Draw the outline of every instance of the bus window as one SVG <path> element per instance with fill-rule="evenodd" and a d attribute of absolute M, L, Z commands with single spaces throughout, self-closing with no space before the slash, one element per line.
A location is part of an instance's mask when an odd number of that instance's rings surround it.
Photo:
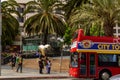
<path fill-rule="evenodd" d="M 118 66 L 120 66 L 120 54 L 118 57 Z"/>
<path fill-rule="evenodd" d="M 95 75 L 95 55 L 94 54 L 90 54 L 90 73 L 91 75 Z"/>
<path fill-rule="evenodd" d="M 77 53 L 73 53 L 71 56 L 71 67 L 78 67 L 78 53 L 76 52 Z"/>
<path fill-rule="evenodd" d="M 101 66 L 118 66 L 117 61 L 117 55 L 113 54 L 99 54 L 98 57 L 98 61 L 99 61 L 98 65 Z"/>
<path fill-rule="evenodd" d="M 84 54 L 81 54 L 80 65 L 80 73 L 81 75 L 85 75 L 86 73 L 86 68 L 87 70 L 86 63 L 86 54 L 82 53 Z"/>

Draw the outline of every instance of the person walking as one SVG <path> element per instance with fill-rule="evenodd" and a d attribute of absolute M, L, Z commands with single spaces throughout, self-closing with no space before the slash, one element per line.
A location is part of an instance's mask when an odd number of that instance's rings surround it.
<path fill-rule="evenodd" d="M 43 60 L 45 68 L 46 68 L 46 74 L 48 70 L 48 64 L 47 60 L 48 62 L 48 57 L 46 56 L 45 55 L 43 59 L 45 60 Z"/>
<path fill-rule="evenodd" d="M 42 74 L 43 72 L 44 65 L 43 62 L 42 58 L 39 58 L 38 62 L 39 66 L 39 73 Z"/>
<path fill-rule="evenodd" d="M 47 70 L 47 74 L 50 74 L 51 70 L 51 66 L 52 64 L 50 60 L 48 58 L 47 62 L 47 66 L 46 64 L 47 68 L 46 67 Z"/>
<path fill-rule="evenodd" d="M 12 69 L 14 69 L 16 62 L 16 56 L 17 55 L 13 54 L 11 60 L 11 65 Z"/>
<path fill-rule="evenodd" d="M 18 72 L 20 69 L 20 73 L 22 73 L 22 69 L 23 59 L 21 55 L 19 55 L 17 59 L 17 62 L 18 64 L 16 72 Z"/>

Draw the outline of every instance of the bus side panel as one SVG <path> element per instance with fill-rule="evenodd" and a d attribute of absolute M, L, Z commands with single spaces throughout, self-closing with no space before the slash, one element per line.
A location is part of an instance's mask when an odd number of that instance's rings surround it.
<path fill-rule="evenodd" d="M 79 74 L 80 76 L 79 72 L 79 68 L 70 68 L 69 73 L 70 76 L 74 77 L 79 78 Z"/>
<path fill-rule="evenodd" d="M 119 74 L 120 74 L 120 67 L 98 67 L 98 71 L 99 73 L 97 74 L 99 77 L 100 70 L 101 71 L 106 69 L 110 71 L 112 76 Z"/>
<path fill-rule="evenodd" d="M 111 66 L 110 71 L 112 71 L 112 75 L 115 75 L 120 74 L 120 67 L 118 67 L 114 68 L 116 67 L 112 68 Z"/>

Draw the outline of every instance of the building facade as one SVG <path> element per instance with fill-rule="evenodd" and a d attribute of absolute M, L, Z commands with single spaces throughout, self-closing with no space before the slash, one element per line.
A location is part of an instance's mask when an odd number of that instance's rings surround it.
<path fill-rule="evenodd" d="M 117 23 L 113 29 L 114 31 L 114 33 L 113 33 L 115 37 L 120 37 L 120 24 Z"/>

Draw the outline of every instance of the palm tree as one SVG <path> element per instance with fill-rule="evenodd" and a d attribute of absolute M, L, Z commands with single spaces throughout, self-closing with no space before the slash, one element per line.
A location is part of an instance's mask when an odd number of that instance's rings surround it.
<path fill-rule="evenodd" d="M 18 12 L 16 11 L 15 7 L 18 6 L 19 6 L 16 1 L 12 0 L 7 0 L 9 1 L 5 1 L 1 2 L 1 6 L 2 20 L 2 46 L 9 45 L 11 45 L 14 40 L 15 40 L 15 36 L 18 34 L 19 22 L 17 20 L 12 14 L 15 14 L 20 16 Z"/>
<path fill-rule="evenodd" d="M 74 13 L 74 14 L 71 18 L 71 22 L 74 24 L 81 23 L 82 25 L 88 23 L 88 25 L 90 25 L 94 23 L 96 23 L 100 25 L 101 25 L 101 28 L 102 26 L 106 36 L 113 36 L 113 28 L 115 25 L 116 20 L 118 23 L 120 20 L 120 1 L 118 0 L 90 0 L 90 3 L 88 4 L 84 4 L 82 8 L 77 9 Z"/>
<path fill-rule="evenodd" d="M 55 10 L 60 7 L 61 7 L 59 3 L 61 3 L 57 0 L 39 0 L 35 1 L 31 1 L 27 3 L 26 8 L 27 6 L 26 10 L 25 10 L 23 15 L 24 15 L 32 11 L 36 12 L 36 14 L 30 17 L 26 20 L 24 24 L 25 32 L 29 34 L 36 34 L 40 35 L 42 33 L 44 35 L 43 44 L 47 44 L 47 40 L 48 34 L 55 33 L 58 35 L 63 36 L 66 28 L 65 27 L 65 23 L 63 15 L 60 13 L 56 13 Z"/>
<path fill-rule="evenodd" d="M 84 3 L 85 3 L 89 0 L 68 0 L 67 2 L 63 7 L 63 8 L 65 12 L 66 20 L 69 20 L 70 17 L 75 10 L 77 8 L 81 6 L 83 2 Z"/>
<path fill-rule="evenodd" d="M 65 19 L 67 23 L 67 29 L 64 36 L 64 41 L 66 44 L 70 44 L 72 36 L 73 33 L 74 35 L 75 30 L 81 27 L 79 26 L 81 25 L 73 25 L 71 19 L 72 15 L 73 16 L 75 10 L 76 12 L 76 8 L 77 9 L 81 6 L 83 5 L 81 4 L 86 4 L 88 0 L 67 0 L 66 3 L 65 5 L 64 3 L 63 9 L 65 12 Z M 75 21 L 76 21 L 76 20 L 75 19 Z M 73 22 L 74 22 L 74 21 L 73 20 Z M 69 32 L 70 32 L 70 33 L 69 34 Z"/>

